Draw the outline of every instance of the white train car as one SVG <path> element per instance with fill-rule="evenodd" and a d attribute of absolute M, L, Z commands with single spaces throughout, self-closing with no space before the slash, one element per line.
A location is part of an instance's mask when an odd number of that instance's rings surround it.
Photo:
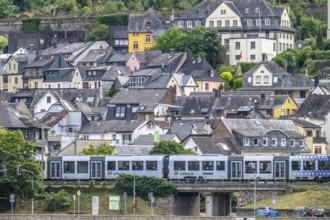
<path fill-rule="evenodd" d="M 105 156 L 105 179 L 116 179 L 120 173 L 134 174 L 141 176 L 152 176 L 161 178 L 165 176 L 163 176 L 164 162 L 164 156 L 155 155 L 151 156 L 142 156 L 120 155 L 113 156 Z"/>
<path fill-rule="evenodd" d="M 63 156 L 62 159 L 62 179 L 74 180 L 76 179 L 85 180 L 89 180 L 90 178 L 90 160 L 91 156 Z"/>
<path fill-rule="evenodd" d="M 274 178 L 273 171 L 273 165 L 274 157 L 272 156 L 243 156 L 243 167 L 244 165 L 243 179 L 248 180 L 253 180 L 257 177 L 261 179 L 262 180 L 271 180 Z"/>
<path fill-rule="evenodd" d="M 168 177 L 170 179 L 217 179 L 224 179 L 222 180 L 228 179 L 228 166 L 227 168 L 228 161 L 228 157 L 220 155 L 171 155 L 169 157 L 168 166 L 169 170 Z"/>
<path fill-rule="evenodd" d="M 313 180 L 318 181 L 329 180 L 330 174 L 330 156 L 328 155 L 303 155 L 301 156 L 290 156 L 289 159 L 289 179 L 292 180 Z"/>

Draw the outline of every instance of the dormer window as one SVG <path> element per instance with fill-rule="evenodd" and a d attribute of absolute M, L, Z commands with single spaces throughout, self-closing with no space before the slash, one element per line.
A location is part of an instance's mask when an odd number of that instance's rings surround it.
<path fill-rule="evenodd" d="M 258 7 L 257 9 L 256 7 L 255 12 L 255 13 L 259 13 L 260 12 Z"/>
<path fill-rule="evenodd" d="M 253 20 L 252 19 L 248 19 L 247 22 L 247 26 L 253 26 Z"/>
<path fill-rule="evenodd" d="M 256 22 L 256 26 L 261 26 L 261 19 L 257 19 Z"/>
<path fill-rule="evenodd" d="M 196 22 L 195 20 L 195 25 L 196 27 L 201 26 L 201 22 L 202 21 L 198 20 Z"/>
<path fill-rule="evenodd" d="M 249 13 L 249 8 L 246 8 L 245 11 L 245 13 Z"/>
<path fill-rule="evenodd" d="M 266 20 L 265 18 L 265 25 L 267 26 L 271 25 L 271 21 L 268 17 Z"/>
<path fill-rule="evenodd" d="M 147 29 L 151 28 L 151 22 L 146 22 L 146 27 Z"/>
<path fill-rule="evenodd" d="M 178 21 L 178 27 L 179 27 L 183 28 L 184 26 L 184 21 L 180 20 L 182 21 Z"/>
<path fill-rule="evenodd" d="M 192 21 L 188 20 L 190 21 L 187 21 L 187 28 L 192 28 Z"/>

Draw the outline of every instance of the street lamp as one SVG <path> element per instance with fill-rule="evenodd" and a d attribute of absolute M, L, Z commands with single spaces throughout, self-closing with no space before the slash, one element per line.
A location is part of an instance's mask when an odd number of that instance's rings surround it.
<path fill-rule="evenodd" d="M 255 180 L 254 183 L 254 219 L 256 216 L 256 188 L 257 182 L 260 178 L 259 176 L 258 178 L 256 173 L 254 173 Z"/>

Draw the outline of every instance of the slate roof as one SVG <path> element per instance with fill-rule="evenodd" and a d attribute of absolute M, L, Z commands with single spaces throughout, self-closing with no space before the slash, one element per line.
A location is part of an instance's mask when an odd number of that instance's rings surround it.
<path fill-rule="evenodd" d="M 154 135 L 140 135 L 134 140 L 133 145 L 153 145 L 154 139 Z M 176 134 L 167 134 L 165 135 L 159 135 L 159 141 L 168 141 L 173 140 L 176 136 Z"/>
<path fill-rule="evenodd" d="M 101 58 L 106 55 L 107 51 L 102 49 L 103 50 L 98 49 L 96 50 L 90 50 L 88 54 L 82 59 L 78 62 L 80 63 L 84 63 L 95 62 L 99 60 Z"/>
<path fill-rule="evenodd" d="M 224 3 L 239 16 L 241 17 L 243 27 L 235 27 L 231 30 L 241 30 L 252 31 L 259 30 L 259 26 L 247 26 L 246 21 L 249 18 L 259 18 L 259 14 L 262 19 L 269 18 L 272 20 L 271 24 L 266 26 L 264 24 L 262 27 L 263 30 L 276 30 L 285 29 L 288 31 L 294 31 L 294 28 L 285 28 L 281 27 L 280 18 L 284 10 L 284 7 L 275 7 L 270 4 L 265 0 L 204 0 L 199 4 L 194 7 L 190 10 L 186 11 L 177 17 L 176 20 L 198 20 L 202 21 L 202 26 L 205 22 L 207 17 L 209 17 L 220 5 L 220 4 Z M 261 11 L 255 11 L 257 7 Z M 221 28 L 218 29 L 221 30 Z"/>
<path fill-rule="evenodd" d="M 63 119 L 63 118 L 60 112 L 49 112 L 45 114 L 41 119 L 42 122 L 51 128 L 57 124 L 57 123 Z"/>
<path fill-rule="evenodd" d="M 118 153 L 118 155 L 149 155 L 149 152 L 155 147 L 153 146 L 146 146 L 128 145 L 122 146 L 118 145 L 120 146 L 115 146 L 116 149 Z"/>
<path fill-rule="evenodd" d="M 46 49 L 41 52 L 41 55 L 47 55 L 64 54 L 69 54 L 74 52 L 83 48 L 87 48 L 89 46 L 93 44 L 93 42 L 89 42 L 87 43 L 81 43 L 63 44 L 58 44 L 57 47 L 55 47 L 53 46 Z"/>
<path fill-rule="evenodd" d="M 230 139 L 226 138 L 205 137 L 196 137 L 192 136 L 193 141 L 195 142 L 197 146 L 203 154 L 219 154 L 227 156 L 238 153 L 235 148 L 233 144 L 231 143 Z"/>
<path fill-rule="evenodd" d="M 162 22 L 157 16 L 154 10 L 150 8 L 146 13 L 142 14 L 130 14 L 129 17 L 127 32 L 149 32 L 160 31 L 164 30 L 164 26 Z M 150 23 L 150 27 L 148 27 L 147 23 Z"/>
<path fill-rule="evenodd" d="M 294 124 L 293 121 L 289 120 L 268 120 L 240 119 L 222 119 L 223 123 L 229 128 L 234 131 L 244 135 L 252 137 L 261 136 L 266 132 L 273 130 L 278 130 L 283 132 L 288 135 L 289 138 L 304 138 L 304 136 L 300 134 L 298 130 Z"/>
<path fill-rule="evenodd" d="M 215 97 L 216 96 L 204 96 L 200 97 L 196 96 L 189 97 L 191 96 L 178 96 L 172 103 L 172 105 L 178 106 L 182 106 L 182 108 L 179 114 L 183 117 L 200 117 L 204 118 L 209 117 L 212 115 L 213 110 L 212 106 L 214 105 Z"/>
<path fill-rule="evenodd" d="M 146 122 L 144 121 L 140 121 L 134 120 L 130 121 L 122 120 L 113 120 L 109 121 L 91 121 L 86 124 L 79 132 L 81 134 L 101 134 L 110 132 L 123 133 L 128 132 L 132 132 L 137 128 L 144 123 Z"/>
<path fill-rule="evenodd" d="M 167 88 L 168 83 L 172 76 L 172 74 L 167 73 L 165 74 L 157 75 L 153 75 L 154 77 L 146 82 L 144 88 L 153 89 L 158 89 Z"/>
<path fill-rule="evenodd" d="M 330 110 L 330 95 L 309 95 L 301 105 L 297 113 L 297 117 L 307 117 L 314 118 L 322 120 L 324 120 L 326 115 L 328 115 L 328 114 Z"/>
<path fill-rule="evenodd" d="M 108 68 L 104 75 L 103 74 L 102 80 L 109 81 L 113 81 L 119 76 L 127 76 L 131 74 L 131 71 L 129 67 L 123 66 L 110 66 L 112 67 Z"/>
<path fill-rule="evenodd" d="M 1 114 L 0 121 L 0 125 L 1 127 L 10 128 L 28 128 L 27 121 L 28 118 L 27 115 L 22 114 L 22 113 L 11 106 L 7 104 L 0 104 L 0 116 Z"/>
<path fill-rule="evenodd" d="M 159 50 L 148 50 L 143 52 L 138 52 L 134 53 L 135 56 L 138 60 L 140 64 L 146 64 L 148 63 L 163 53 Z"/>
<path fill-rule="evenodd" d="M 49 44 L 47 34 L 23 34 L 19 33 L 15 32 L 17 33 L 9 33 L 8 40 L 9 38 L 8 53 L 13 53 L 18 49 L 22 47 L 23 48 L 37 50 L 42 50 L 46 48 Z"/>
<path fill-rule="evenodd" d="M 163 98 L 167 95 L 167 89 L 136 89 L 130 88 L 132 89 L 125 89 L 118 92 L 115 95 L 109 103 L 110 105 L 113 104 L 139 104 L 139 108 L 138 111 L 141 112 L 152 112 L 157 104 L 161 102 Z"/>
<path fill-rule="evenodd" d="M 168 134 L 175 134 L 178 136 L 180 140 L 184 140 L 186 138 L 190 135 L 193 134 L 193 130 L 200 129 L 198 130 L 203 130 L 204 125 L 209 121 L 207 120 L 198 120 L 194 121 L 193 120 L 189 121 L 173 121 L 170 127 Z M 205 135 L 209 136 L 205 130 L 204 131 Z"/>
<path fill-rule="evenodd" d="M 160 68 L 164 67 L 166 73 L 167 72 L 172 72 L 177 66 L 180 61 L 184 55 L 184 53 L 162 53 L 162 54 L 158 56 L 150 62 L 147 64 L 147 68 Z"/>
<path fill-rule="evenodd" d="M 321 128 L 320 126 L 312 123 L 303 119 L 299 118 L 291 118 L 292 121 L 296 124 L 304 128 Z"/>
<path fill-rule="evenodd" d="M 41 56 L 39 57 L 35 60 L 27 65 L 26 64 L 26 68 L 33 68 L 37 67 L 44 68 L 48 68 L 57 57 L 58 56 L 48 55 L 46 56 Z"/>

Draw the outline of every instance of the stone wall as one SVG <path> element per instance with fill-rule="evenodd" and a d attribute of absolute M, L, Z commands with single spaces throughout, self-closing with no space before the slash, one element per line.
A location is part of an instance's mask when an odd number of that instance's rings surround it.
<path fill-rule="evenodd" d="M 238 204 L 239 206 L 253 203 L 254 201 L 254 191 L 239 191 L 238 194 Z M 258 191 L 257 189 L 256 194 L 256 200 L 260 200 L 269 199 L 269 201 L 272 201 L 272 196 L 274 195 L 278 196 L 277 195 L 285 194 L 285 192 L 283 191 Z"/>

